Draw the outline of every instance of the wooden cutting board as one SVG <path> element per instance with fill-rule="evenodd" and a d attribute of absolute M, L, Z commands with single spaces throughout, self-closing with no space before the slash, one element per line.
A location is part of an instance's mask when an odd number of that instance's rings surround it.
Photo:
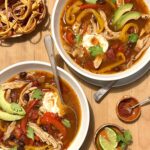
<path fill-rule="evenodd" d="M 114 123 L 119 125 L 127 129 L 131 130 L 133 137 L 133 143 L 130 147 L 130 149 L 135 150 L 150 150 L 150 105 L 143 107 L 142 112 L 140 119 L 136 122 L 132 124 L 126 124 L 122 122 L 117 118 L 115 110 L 116 105 L 119 99 L 120 99 L 125 95 L 131 95 L 135 97 L 140 100 L 150 96 L 150 72 L 148 73 L 141 79 L 135 83 L 121 88 L 111 90 L 111 92 L 104 99 L 100 104 L 95 103 L 93 96 L 94 92 L 98 90 L 98 88 L 90 85 L 81 80 L 76 76 L 70 72 L 59 55 L 57 55 L 57 61 L 59 66 L 60 66 L 72 74 L 78 81 L 82 87 L 88 99 L 91 111 L 91 116 L 89 132 L 87 137 L 81 149 L 82 150 L 94 150 L 93 140 L 93 136 L 96 129 L 101 125 L 105 123 Z M 0 70 L 10 65 L 21 61 L 36 60 L 42 61 L 49 62 L 44 45 L 43 39 L 46 34 L 48 34 L 48 29 L 50 25 L 47 19 L 47 26 L 43 23 L 37 27 L 37 30 L 30 34 L 25 36 L 14 39 L 7 40 L 7 47 L 0 46 Z M 47 3 L 49 13 L 51 13 L 55 0 L 48 0 Z"/>

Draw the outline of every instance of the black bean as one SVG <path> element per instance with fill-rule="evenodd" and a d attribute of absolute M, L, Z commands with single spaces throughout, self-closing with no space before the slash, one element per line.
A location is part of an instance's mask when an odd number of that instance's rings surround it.
<path fill-rule="evenodd" d="M 15 140 L 17 138 L 13 135 L 14 134 L 10 135 L 9 139 L 11 140 Z"/>
<path fill-rule="evenodd" d="M 128 48 L 134 48 L 136 44 L 137 43 L 128 42 Z"/>
<path fill-rule="evenodd" d="M 11 101 L 15 102 L 18 98 L 18 93 L 16 91 L 12 91 L 10 94 Z"/>
<path fill-rule="evenodd" d="M 24 146 L 20 146 L 16 148 L 18 149 L 16 150 L 25 150 Z"/>
<path fill-rule="evenodd" d="M 47 128 L 45 126 L 41 126 L 42 129 L 47 132 Z"/>
<path fill-rule="evenodd" d="M 99 0 L 97 1 L 101 4 L 105 3 L 105 0 Z"/>
<path fill-rule="evenodd" d="M 19 75 L 21 79 L 25 79 L 27 75 L 27 73 L 25 72 L 21 72 Z"/>
<path fill-rule="evenodd" d="M 27 94 L 24 94 L 23 98 L 24 96 L 24 100 L 29 101 L 29 97 L 30 99 L 29 94 L 25 93 Z"/>
<path fill-rule="evenodd" d="M 25 143 L 21 140 L 19 140 L 18 145 L 19 145 L 18 150 L 24 150 Z"/>

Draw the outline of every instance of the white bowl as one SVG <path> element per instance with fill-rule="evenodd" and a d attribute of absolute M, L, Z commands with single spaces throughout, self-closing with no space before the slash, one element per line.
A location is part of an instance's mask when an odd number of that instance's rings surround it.
<path fill-rule="evenodd" d="M 88 78 L 96 80 L 107 81 L 117 80 L 125 78 L 130 76 L 136 73 L 146 65 L 150 60 L 150 48 L 147 50 L 142 58 L 130 68 L 122 72 L 117 73 L 113 74 L 95 74 L 88 71 L 82 68 L 73 61 L 70 57 L 65 51 L 63 48 L 61 41 L 60 32 L 60 27 L 59 29 L 60 21 L 60 17 L 64 7 L 67 1 L 68 0 L 56 0 L 55 5 L 53 9 L 51 24 L 52 31 L 52 35 L 57 49 L 59 53 L 64 60 L 73 70 L 82 75 Z M 150 5 L 150 1 L 148 0 L 146 0 L 146 1 L 149 7 Z"/>
<path fill-rule="evenodd" d="M 59 74 L 61 78 L 62 78 L 69 83 L 76 93 L 78 97 L 80 103 L 81 109 L 81 122 L 80 127 L 77 134 L 75 138 L 69 147 L 68 150 L 77 150 L 80 148 L 84 141 L 88 131 L 89 126 L 89 122 L 90 116 L 88 103 L 85 95 L 82 89 L 78 83 L 72 76 L 62 69 L 60 68 L 58 68 Z M 40 70 L 52 72 L 50 64 L 44 62 L 34 61 L 27 61 L 25 62 L 21 62 L 8 67 L 7 68 L 0 71 L 0 83 L 2 83 L 14 75 L 20 72 L 34 70 Z"/>

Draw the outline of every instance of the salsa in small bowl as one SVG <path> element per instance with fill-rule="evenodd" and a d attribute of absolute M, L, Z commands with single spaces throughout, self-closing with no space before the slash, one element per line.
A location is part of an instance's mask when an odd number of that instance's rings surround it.
<path fill-rule="evenodd" d="M 135 105 L 139 103 L 137 99 L 133 97 L 129 96 L 125 96 L 121 101 L 119 101 L 118 105 L 117 103 L 116 111 L 118 118 L 123 121 L 128 123 L 136 121 L 140 116 L 141 114 L 141 108 L 142 107 L 138 106 L 130 111 L 130 108 Z"/>
<path fill-rule="evenodd" d="M 128 145 L 131 144 L 132 140 L 132 136 L 129 130 L 126 130 L 121 127 L 117 126 L 119 125 L 111 124 L 106 124 L 101 126 L 97 129 L 97 130 L 95 134 L 94 141 L 95 149 L 98 150 L 123 150 L 127 149 Z"/>

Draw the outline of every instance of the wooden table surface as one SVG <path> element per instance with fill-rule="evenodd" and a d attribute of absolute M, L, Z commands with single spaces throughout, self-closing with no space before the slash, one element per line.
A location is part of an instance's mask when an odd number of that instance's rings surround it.
<path fill-rule="evenodd" d="M 100 104 L 95 103 L 93 96 L 94 92 L 98 90 L 98 88 L 90 85 L 81 80 L 76 76 L 70 72 L 78 81 L 82 87 L 88 99 L 89 105 L 90 105 L 91 113 L 90 126 L 89 131 L 81 150 L 94 150 L 93 140 L 93 136 L 96 129 L 101 125 L 105 123 L 114 123 L 120 125 L 126 129 L 130 129 L 133 135 L 133 144 L 128 148 L 134 150 L 150 150 L 150 106 L 145 106 L 142 110 L 142 114 L 140 118 L 137 122 L 130 124 L 126 124 L 122 122 L 117 118 L 115 110 L 116 105 L 119 99 L 120 99 L 125 95 L 130 95 L 135 97 L 140 100 L 150 96 L 150 72 L 146 74 L 143 78 L 138 81 L 137 82 L 127 86 L 111 90 L 111 91 L 104 99 Z M 21 61 L 36 60 L 42 61 L 49 62 L 44 45 L 43 40 L 44 35 L 48 34 L 48 29 L 50 23 L 48 19 L 42 25 L 38 26 L 36 31 L 29 35 L 6 41 L 8 46 L 4 47 L 0 46 L 0 70 L 10 65 Z M 57 55 L 57 59 L 58 65 L 64 68 L 68 71 L 68 69 L 59 55 Z M 49 14 L 53 7 L 55 0 L 50 0 L 47 2 Z"/>

